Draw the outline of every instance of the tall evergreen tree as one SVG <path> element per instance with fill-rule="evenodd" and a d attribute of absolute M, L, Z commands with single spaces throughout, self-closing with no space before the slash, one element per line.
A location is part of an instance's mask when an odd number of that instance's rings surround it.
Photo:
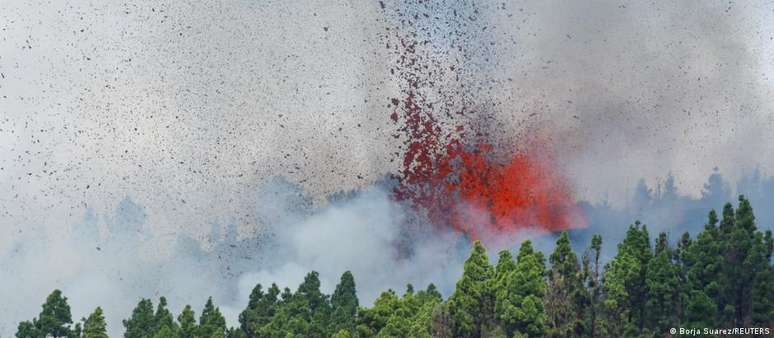
<path fill-rule="evenodd" d="M 311 337 L 322 337 L 326 335 L 327 324 L 330 314 L 330 303 L 328 297 L 320 292 L 320 285 L 319 274 L 313 271 L 306 275 L 303 282 L 299 285 L 298 290 L 293 294 L 288 288 L 283 292 L 281 301 L 277 311 L 272 320 L 261 332 L 266 336 L 273 337 L 283 337 L 287 335 Z"/>
<path fill-rule="evenodd" d="M 766 231 L 756 242 L 753 255 L 758 259 L 752 264 L 758 267 L 755 277 L 755 281 L 752 292 L 752 325 L 758 327 L 774 327 L 774 266 L 768 262 L 772 262 L 772 253 L 774 250 L 774 241 L 771 231 Z"/>
<path fill-rule="evenodd" d="M 589 337 L 595 337 L 599 336 L 601 332 L 602 296 L 602 292 L 601 277 L 602 269 L 600 264 L 602 240 L 601 235 L 593 235 L 590 247 L 584 255 L 583 262 L 583 274 L 585 282 L 585 286 L 588 291 L 589 299 L 589 304 L 586 317 L 588 322 L 585 326 L 587 327 Z"/>
<path fill-rule="evenodd" d="M 195 314 L 190 305 L 186 305 L 181 313 L 177 319 L 179 323 L 180 327 L 180 338 L 193 338 L 197 336 L 198 326 L 195 318 Z"/>
<path fill-rule="evenodd" d="M 251 292 L 247 308 L 239 315 L 240 329 L 249 337 L 259 336 L 261 328 L 270 323 L 275 313 L 279 302 L 278 298 L 280 291 L 276 284 L 272 284 L 265 294 L 262 290 L 262 287 L 259 283 Z"/>
<path fill-rule="evenodd" d="M 106 330 L 106 324 L 102 309 L 99 307 L 97 307 L 88 318 L 84 319 L 83 329 L 83 333 L 82 338 L 107 338 L 109 337 Z"/>
<path fill-rule="evenodd" d="M 710 327 L 718 315 L 718 301 L 720 291 L 719 280 L 721 269 L 723 262 L 722 247 L 723 243 L 719 233 L 718 224 L 719 220 L 715 211 L 711 210 L 708 215 L 708 220 L 704 227 L 703 231 L 699 233 L 695 241 L 689 243 L 681 259 L 684 266 L 686 284 L 684 293 L 687 300 L 683 321 L 691 327 Z M 725 209 L 724 213 L 728 214 L 729 210 Z"/>
<path fill-rule="evenodd" d="M 59 337 L 66 337 L 72 334 L 71 325 L 73 323 L 69 304 L 67 302 L 67 298 L 63 296 L 60 290 L 54 290 L 47 298 L 38 317 L 36 324 L 37 330 L 42 336 Z"/>
<path fill-rule="evenodd" d="M 754 302 L 753 291 L 760 292 L 761 288 L 756 286 L 758 280 L 766 278 L 765 270 L 770 267 L 764 235 L 758 231 L 755 222 L 755 218 L 751 204 L 744 196 L 740 195 L 738 207 L 735 213 L 730 203 L 725 206 L 720 230 L 721 244 L 724 260 L 721 268 L 718 303 L 721 316 L 721 322 L 738 327 L 752 326 Z"/>
<path fill-rule="evenodd" d="M 218 308 L 214 304 L 211 297 L 209 297 L 202 311 L 199 321 L 199 326 L 197 331 L 198 337 L 207 338 L 225 337 L 227 327 L 226 326 L 225 319 Z"/>
<path fill-rule="evenodd" d="M 18 324 L 16 335 L 15 333 L 15 338 L 34 338 L 45 337 L 40 334 L 35 326 L 34 321 L 23 321 Z"/>
<path fill-rule="evenodd" d="M 159 300 L 156 311 L 154 315 L 153 324 L 154 326 L 153 331 L 155 335 L 157 333 L 166 327 L 170 329 L 171 332 L 176 333 L 178 327 L 174 320 L 174 316 L 172 314 L 167 308 L 167 302 L 166 298 L 162 296 Z"/>
<path fill-rule="evenodd" d="M 607 337 L 628 337 L 637 335 L 637 329 L 632 320 L 631 296 L 627 287 L 631 280 L 639 278 L 640 270 L 639 261 L 627 251 L 620 252 L 610 263 L 606 265 L 603 281 L 603 316 L 604 320 L 601 324 L 601 331 L 598 336 Z"/>
<path fill-rule="evenodd" d="M 354 332 L 356 315 L 359 304 L 357 296 L 354 278 L 350 271 L 347 271 L 341 276 L 340 281 L 331 297 L 331 305 L 332 313 L 329 326 L 329 332 L 332 334 L 344 330 L 350 332 Z"/>
<path fill-rule="evenodd" d="M 644 327 L 645 321 L 647 294 L 647 286 L 646 282 L 648 265 L 653 255 L 649 236 L 646 225 L 637 221 L 630 226 L 623 241 L 619 244 L 618 255 L 626 254 L 635 259 L 638 270 L 638 274 L 624 281 L 629 301 L 629 322 L 634 324 L 640 333 Z"/>
<path fill-rule="evenodd" d="M 124 334 L 124 338 L 145 338 L 152 337 L 154 333 L 155 321 L 152 300 L 143 298 L 134 309 L 131 316 L 128 320 L 124 320 L 123 324 L 126 330 Z"/>
<path fill-rule="evenodd" d="M 543 337 L 545 329 L 544 325 L 545 319 L 543 303 L 543 297 L 545 293 L 544 272 L 545 268 L 542 254 L 534 250 L 530 241 L 524 241 L 521 246 L 517 260 L 511 271 L 505 272 L 497 282 L 496 286 L 496 302 L 495 311 L 497 319 L 502 325 L 503 333 L 509 337 L 516 335 L 523 337 Z"/>
<path fill-rule="evenodd" d="M 551 265 L 548 275 L 547 293 L 544 299 L 547 329 L 547 335 L 553 337 L 572 337 L 584 335 L 586 331 L 583 319 L 583 314 L 588 304 L 588 295 L 583 285 L 579 261 L 571 247 L 568 233 L 564 231 L 558 238 L 554 252 L 550 255 L 549 260 Z"/>
<path fill-rule="evenodd" d="M 647 270 L 646 282 L 647 290 L 647 296 L 645 313 L 646 315 L 646 326 L 655 334 L 666 332 L 671 328 L 677 326 L 678 322 L 677 314 L 679 303 L 679 283 L 677 266 L 673 263 L 671 254 L 668 245 L 666 234 L 662 232 L 659 236 L 656 247 L 656 254 L 650 261 Z"/>
<path fill-rule="evenodd" d="M 491 283 L 495 274 L 489 262 L 485 248 L 480 242 L 476 241 L 470 254 L 464 265 L 463 275 L 456 285 L 455 291 L 449 299 L 449 313 L 454 323 L 455 336 L 468 337 L 480 337 L 491 329 L 493 323 L 494 297 Z"/>
<path fill-rule="evenodd" d="M 509 250 L 503 250 L 498 253 L 498 261 L 495 267 L 495 281 L 500 284 L 502 279 L 507 277 L 515 268 L 516 264 Z"/>

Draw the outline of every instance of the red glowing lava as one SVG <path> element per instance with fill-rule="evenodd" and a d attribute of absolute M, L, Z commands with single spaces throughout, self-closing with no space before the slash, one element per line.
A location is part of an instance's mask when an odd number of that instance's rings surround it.
<path fill-rule="evenodd" d="M 501 149 L 506 147 L 492 140 L 487 133 L 493 125 L 488 106 L 477 105 L 480 91 L 485 96 L 493 81 L 478 81 L 468 73 L 475 70 L 476 62 L 466 62 L 475 55 L 482 55 L 486 61 L 491 54 L 477 49 L 487 44 L 467 44 L 479 37 L 466 35 L 467 30 L 453 31 L 439 44 L 433 43 L 437 33 L 428 22 L 432 16 L 398 10 L 394 13 L 385 10 L 386 15 L 395 19 L 396 26 L 388 29 L 385 38 L 385 47 L 395 58 L 389 73 L 401 80 L 402 99 L 391 98 L 392 113 L 390 117 L 399 127 L 395 137 L 405 141 L 403 159 L 399 172 L 399 185 L 395 190 L 396 199 L 406 201 L 418 210 L 426 213 L 430 222 L 439 227 L 449 227 L 475 238 L 514 234 L 521 229 L 552 231 L 585 226 L 585 220 L 575 200 L 572 189 L 551 151 L 551 142 L 539 137 L 522 137 L 529 145 L 520 144 L 518 149 Z M 453 17 L 463 26 L 476 25 L 477 21 L 471 16 L 457 16 Z"/>
<path fill-rule="evenodd" d="M 398 199 L 409 201 L 413 206 L 424 210 L 431 222 L 439 226 L 449 226 L 474 238 L 503 234 L 512 234 L 521 229 L 528 229 L 540 231 L 556 231 L 573 227 L 585 226 L 585 221 L 580 209 L 576 204 L 573 192 L 566 178 L 561 175 L 550 153 L 550 145 L 545 142 L 535 142 L 526 150 L 514 152 L 507 156 L 496 155 L 492 145 L 484 143 L 465 144 L 463 126 L 457 126 L 455 136 L 441 137 L 441 130 L 431 111 L 424 108 L 414 95 L 410 95 L 401 102 L 394 100 L 395 110 L 391 116 L 394 122 L 402 122 L 401 130 L 408 138 L 400 175 L 400 184 L 395 192 Z"/>

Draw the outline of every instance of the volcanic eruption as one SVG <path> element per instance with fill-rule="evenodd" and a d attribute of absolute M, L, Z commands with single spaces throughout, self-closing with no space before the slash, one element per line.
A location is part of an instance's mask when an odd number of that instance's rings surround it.
<path fill-rule="evenodd" d="M 514 233 L 524 229 L 541 232 L 585 226 L 585 220 L 576 202 L 570 183 L 558 168 L 549 137 L 542 137 L 538 132 L 518 137 L 523 143 L 518 146 L 498 141 L 487 132 L 486 121 L 489 117 L 487 106 L 475 105 L 473 85 L 464 79 L 465 66 L 449 60 L 450 51 L 443 53 L 447 58 L 439 57 L 437 50 L 432 50 L 432 40 L 438 33 L 436 28 L 424 22 L 435 18 L 414 13 L 397 12 L 397 28 L 388 31 L 386 46 L 396 57 L 391 73 L 397 75 L 402 84 L 401 91 L 403 98 L 390 98 L 391 119 L 398 127 L 394 137 L 404 140 L 403 156 L 394 195 L 397 200 L 407 201 L 417 210 L 424 213 L 432 224 L 439 227 L 450 227 L 475 239 Z M 448 32 L 445 43 L 463 60 L 471 59 L 467 47 L 462 41 L 467 41 L 460 31 Z M 463 27 L 476 17 L 454 11 L 452 15 L 458 26 Z M 444 87 L 453 84 L 453 89 Z"/>

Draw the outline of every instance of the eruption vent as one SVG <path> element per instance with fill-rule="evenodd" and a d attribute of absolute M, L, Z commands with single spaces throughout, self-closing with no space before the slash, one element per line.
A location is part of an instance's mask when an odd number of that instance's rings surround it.
<path fill-rule="evenodd" d="M 441 131 L 431 111 L 423 109 L 415 102 L 413 95 L 409 95 L 392 115 L 393 120 L 404 124 L 401 130 L 407 134 L 408 139 L 400 174 L 400 184 L 395 191 L 397 199 L 410 201 L 413 206 L 425 210 L 431 222 L 439 226 L 450 226 L 475 238 L 487 236 L 513 233 L 520 229 L 529 229 L 543 231 L 555 231 L 577 226 L 585 226 L 585 221 L 574 197 L 568 181 L 558 171 L 550 151 L 550 144 L 544 141 L 532 141 L 527 149 L 500 155 L 491 143 L 481 142 L 470 143 L 465 140 L 464 126 L 457 126 L 455 135 L 440 136 Z"/>
<path fill-rule="evenodd" d="M 427 216 L 431 223 L 440 227 L 449 226 L 474 238 L 513 234 L 522 229 L 552 232 L 573 227 L 585 226 L 585 221 L 568 181 L 562 174 L 552 153 L 550 138 L 522 135 L 518 138 L 525 144 L 515 145 L 496 141 L 488 132 L 495 104 L 480 104 L 479 90 L 486 87 L 487 79 L 477 79 L 475 54 L 492 55 L 485 47 L 468 48 L 467 41 L 485 41 L 485 38 L 467 36 L 468 32 L 482 32 L 486 29 L 475 29 L 447 31 L 437 25 L 438 17 L 426 15 L 440 9 L 419 1 L 393 14 L 397 26 L 388 30 L 386 47 L 395 55 L 395 64 L 391 71 L 402 83 L 403 98 L 391 98 L 391 120 L 399 126 L 396 137 L 405 140 L 404 154 L 399 174 L 399 185 L 395 190 L 396 199 L 406 201 Z M 444 18 L 455 22 L 455 26 L 468 27 L 477 23 L 475 4 L 450 9 Z"/>

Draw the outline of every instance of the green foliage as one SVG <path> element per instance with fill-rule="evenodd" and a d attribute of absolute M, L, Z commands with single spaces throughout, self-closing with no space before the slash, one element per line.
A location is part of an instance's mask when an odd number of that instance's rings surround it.
<path fill-rule="evenodd" d="M 32 338 L 43 337 L 38 331 L 35 326 L 34 322 L 27 321 L 23 321 L 18 324 L 17 333 L 14 335 L 18 338 Z"/>
<path fill-rule="evenodd" d="M 172 313 L 167 309 L 167 302 L 165 297 L 161 297 L 154 316 L 153 323 L 154 327 L 153 328 L 154 336 L 158 335 L 162 331 L 166 331 L 163 333 L 167 335 L 172 334 L 177 334 L 179 328 L 177 324 L 174 320 Z"/>
<path fill-rule="evenodd" d="M 543 303 L 543 299 L 545 292 L 545 285 L 544 280 L 545 268 L 542 254 L 534 250 L 530 241 L 524 241 L 521 246 L 518 256 L 517 261 L 510 270 L 498 278 L 496 286 L 496 301 L 495 310 L 497 319 L 501 324 L 500 328 L 505 336 L 522 335 L 526 337 L 542 337 L 545 330 L 545 317 Z M 502 260 L 504 255 L 500 255 Z"/>
<path fill-rule="evenodd" d="M 17 330 L 16 337 L 20 338 L 45 337 L 67 337 L 80 335 L 79 329 L 81 326 L 71 327 L 72 319 L 70 308 L 67 302 L 67 298 L 63 296 L 61 290 L 54 290 L 47 298 L 38 317 L 30 321 L 24 321 L 19 324 Z"/>
<path fill-rule="evenodd" d="M 276 284 L 273 284 L 265 294 L 262 290 L 262 286 L 258 283 L 252 291 L 249 298 L 248 307 L 239 315 L 240 328 L 247 336 L 251 337 L 259 335 L 261 328 L 270 323 L 277 309 L 279 302 L 278 298 L 280 291 Z"/>
<path fill-rule="evenodd" d="M 603 318 L 602 317 L 603 310 L 602 297 L 602 290 L 600 260 L 600 256 L 602 243 L 602 239 L 600 235 L 593 235 L 590 246 L 585 252 L 582 260 L 583 264 L 582 273 L 584 283 L 584 287 L 588 290 L 588 307 L 584 317 L 585 321 L 585 326 L 589 337 L 597 337 L 602 331 Z"/>
<path fill-rule="evenodd" d="M 84 320 L 83 329 L 83 338 L 108 338 L 106 328 L 106 324 L 102 309 L 98 306 L 90 316 Z"/>
<path fill-rule="evenodd" d="M 62 296 L 61 290 L 54 290 L 47 298 L 46 302 L 43 304 L 41 313 L 39 314 L 36 326 L 39 333 L 44 336 L 59 337 L 66 337 L 71 335 L 70 325 L 73 321 L 71 315 L 70 308 L 67 302 L 67 298 Z"/>
<path fill-rule="evenodd" d="M 455 290 L 449 299 L 449 312 L 453 321 L 455 336 L 468 337 L 479 337 L 489 329 L 493 322 L 494 303 L 495 299 L 492 284 L 494 273 L 493 269 L 488 260 L 486 250 L 480 242 L 476 240 L 470 255 L 464 264 L 464 271 L 461 279 L 457 282 Z"/>
<path fill-rule="evenodd" d="M 672 261 L 672 256 L 667 247 L 666 233 L 662 233 L 659 237 L 658 243 L 656 247 L 656 256 L 650 260 L 647 270 L 646 285 L 647 289 L 646 308 L 645 310 L 647 327 L 656 332 L 666 332 L 671 328 L 677 326 L 678 322 L 679 281 L 678 268 Z"/>
<path fill-rule="evenodd" d="M 632 280 L 638 278 L 640 270 L 639 261 L 628 252 L 620 252 L 606 267 L 603 282 L 603 314 L 605 318 L 602 331 L 602 336 L 621 337 L 626 333 L 634 330 L 634 326 L 631 322 L 631 297 L 627 288 L 627 283 Z"/>
<path fill-rule="evenodd" d="M 178 322 L 180 326 L 180 338 L 195 338 L 198 330 L 198 326 L 195 318 L 195 314 L 190 305 L 186 305 L 181 313 L 178 317 Z"/>
<path fill-rule="evenodd" d="M 652 247 L 646 226 L 636 222 L 630 226 L 614 257 L 602 267 L 601 249 L 602 238 L 596 234 L 580 260 L 572 250 L 569 234 L 564 232 L 558 238 L 547 269 L 543 253 L 535 250 L 530 241 L 523 242 L 515 260 L 508 250 L 499 252 L 496 266 L 490 265 L 486 250 L 480 242 L 475 242 L 452 295 L 446 302 L 433 284 L 417 292 L 410 283 L 402 296 L 392 290 L 384 291 L 369 308 L 361 307 L 357 297 L 355 278 L 350 271 L 345 271 L 331 296 L 321 293 L 319 274 L 310 271 L 295 292 L 272 285 L 265 291 L 260 284 L 252 290 L 246 308 L 240 313 L 238 327 L 228 328 L 221 312 L 209 297 L 197 321 L 194 311 L 187 305 L 176 319 L 168 309 L 166 299 L 161 297 L 155 309 L 150 299 L 142 299 L 123 323 L 127 338 L 248 338 L 259 337 L 296 338 L 436 337 L 441 338 L 464 337 L 662 337 L 673 327 L 774 327 L 774 239 L 770 231 L 762 232 L 757 229 L 753 209 L 748 200 L 740 195 L 738 209 L 726 203 L 721 218 L 712 210 L 702 231 L 693 240 L 686 232 L 672 248 L 666 233 L 660 233 Z M 38 317 L 18 323 L 16 338 L 72 337 L 107 338 L 105 318 L 100 307 L 74 326 L 67 300 L 58 289 L 47 297 Z"/>
<path fill-rule="evenodd" d="M 226 326 L 225 319 L 218 308 L 214 304 L 211 297 L 209 297 L 206 303 L 199 320 L 199 324 L 197 332 L 198 337 L 206 338 L 209 337 L 225 337 L 227 328 Z"/>
<path fill-rule="evenodd" d="M 585 331 L 583 317 L 588 301 L 588 295 L 584 286 L 579 262 L 571 247 L 568 232 L 562 232 L 557 241 L 555 251 L 550 255 L 549 260 L 551 267 L 548 273 L 547 292 L 544 300 L 547 326 L 547 335 L 553 337 L 570 337 L 580 335 Z"/>
<path fill-rule="evenodd" d="M 346 271 L 341 277 L 340 281 L 331 297 L 331 304 L 332 314 L 330 319 L 329 328 L 329 333 L 337 333 L 342 331 L 351 332 L 355 329 L 354 324 L 359 304 L 356 292 L 354 277 L 350 271 Z"/>
<path fill-rule="evenodd" d="M 327 325 L 330 314 L 330 302 L 327 295 L 321 294 L 319 276 L 317 272 L 312 272 L 307 275 L 294 294 L 287 289 L 283 293 L 277 309 L 270 322 L 259 330 L 259 336 L 266 337 L 283 337 L 287 336 L 322 337 L 327 336 Z"/>
<path fill-rule="evenodd" d="M 133 310 L 132 315 L 128 320 L 124 320 L 123 324 L 126 329 L 124 336 L 126 338 L 148 338 L 154 336 L 155 321 L 152 302 L 148 299 L 142 299 Z"/>

